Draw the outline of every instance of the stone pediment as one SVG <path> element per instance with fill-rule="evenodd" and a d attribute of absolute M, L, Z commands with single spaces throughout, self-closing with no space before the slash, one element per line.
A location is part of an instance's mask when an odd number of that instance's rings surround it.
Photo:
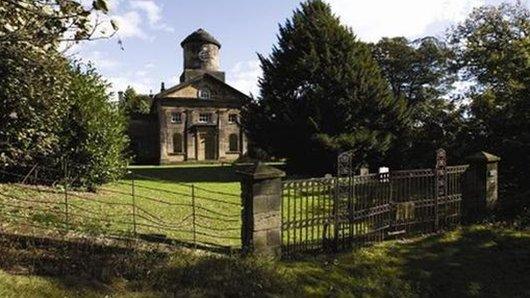
<path fill-rule="evenodd" d="M 199 96 L 199 90 L 206 90 L 210 96 L 209 100 L 215 101 L 232 102 L 241 102 L 249 98 L 248 96 L 213 76 L 206 73 L 198 76 L 195 78 L 189 81 L 181 83 L 155 95 L 155 98 L 174 99 L 178 100 L 179 98 L 184 99 L 192 99 L 203 100 Z"/>

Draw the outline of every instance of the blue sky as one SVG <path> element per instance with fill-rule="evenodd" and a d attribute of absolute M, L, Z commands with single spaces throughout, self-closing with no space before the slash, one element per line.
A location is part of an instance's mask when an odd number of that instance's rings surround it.
<path fill-rule="evenodd" d="M 279 24 L 291 16 L 293 10 L 299 5 L 299 1 L 291 0 L 140 0 L 109 0 L 112 6 L 108 16 L 119 24 L 120 29 L 114 37 L 110 39 L 87 42 L 72 46 L 69 50 L 69 54 L 93 63 L 104 77 L 113 84 L 111 91 L 123 90 L 128 84 L 143 93 L 158 92 L 162 81 L 168 86 L 176 84 L 182 71 L 182 52 L 179 42 L 196 29 L 205 28 L 221 42 L 221 68 L 226 71 L 227 82 L 245 93 L 251 92 L 257 95 L 257 81 L 260 71 L 256 53 L 268 54 L 275 43 Z M 445 28 L 463 19 L 474 7 L 486 4 L 496 4 L 502 2 L 497 0 L 346 0 L 328 0 L 334 11 L 346 25 L 351 26 L 360 39 L 367 41 L 376 41 L 383 36 L 404 36 L 412 38 L 428 35 L 442 36 Z M 119 38 L 123 43 L 123 51 L 117 43 Z M 527 6 L 530 0 L 525 0 Z"/>

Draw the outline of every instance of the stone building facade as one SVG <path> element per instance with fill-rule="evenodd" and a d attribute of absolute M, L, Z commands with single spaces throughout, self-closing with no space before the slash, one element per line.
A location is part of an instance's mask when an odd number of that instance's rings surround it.
<path fill-rule="evenodd" d="M 221 44 L 206 31 L 199 29 L 184 39 L 181 44 L 184 51 L 184 69 L 178 85 L 165 89 L 163 82 L 160 92 L 154 95 L 151 110 L 151 115 L 142 121 L 132 121 L 129 130 L 129 135 L 134 136 L 135 152 L 145 154 L 144 159 L 150 159 L 161 164 L 168 164 L 189 161 L 234 161 L 247 152 L 247 140 L 241 124 L 241 107 L 249 97 L 225 83 L 225 73 L 220 71 L 219 62 Z"/>

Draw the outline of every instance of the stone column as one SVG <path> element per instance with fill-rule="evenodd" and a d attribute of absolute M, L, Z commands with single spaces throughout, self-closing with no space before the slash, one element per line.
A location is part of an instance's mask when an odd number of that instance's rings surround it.
<path fill-rule="evenodd" d="M 469 167 L 466 173 L 465 183 L 463 191 L 463 198 L 464 216 L 467 221 L 479 219 L 492 213 L 497 206 L 498 194 L 498 163 L 501 159 L 494 155 L 484 152 L 480 152 L 466 158 L 469 164 Z"/>
<path fill-rule="evenodd" d="M 241 185 L 242 189 L 242 227 L 241 232 L 243 252 L 269 256 L 279 257 L 281 254 L 281 213 L 282 191 L 282 178 L 286 174 L 282 171 L 259 162 L 237 172 L 242 175 Z"/>

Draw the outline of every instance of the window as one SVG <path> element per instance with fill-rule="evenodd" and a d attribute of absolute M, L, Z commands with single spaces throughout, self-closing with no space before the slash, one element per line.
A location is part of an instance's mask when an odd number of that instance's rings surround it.
<path fill-rule="evenodd" d="M 229 117 L 228 122 L 232 124 L 233 124 L 237 123 L 238 119 L 238 115 L 236 114 L 229 114 Z"/>
<path fill-rule="evenodd" d="M 211 95 L 210 90 L 206 88 L 202 88 L 198 90 L 198 97 L 201 99 L 210 99 Z"/>
<path fill-rule="evenodd" d="M 182 121 L 181 113 L 172 113 L 171 116 L 171 123 L 179 124 L 183 122 Z"/>
<path fill-rule="evenodd" d="M 198 122 L 201 123 L 210 123 L 212 120 L 212 114 L 210 113 L 201 113 L 203 114 L 199 114 L 199 118 Z"/>
<path fill-rule="evenodd" d="M 231 134 L 229 137 L 229 151 L 232 152 L 238 152 L 239 150 L 239 138 L 237 134 Z"/>
<path fill-rule="evenodd" d="M 184 153 L 183 152 L 183 139 L 182 134 L 178 133 L 175 133 L 173 136 L 173 153 L 178 154 Z"/>

